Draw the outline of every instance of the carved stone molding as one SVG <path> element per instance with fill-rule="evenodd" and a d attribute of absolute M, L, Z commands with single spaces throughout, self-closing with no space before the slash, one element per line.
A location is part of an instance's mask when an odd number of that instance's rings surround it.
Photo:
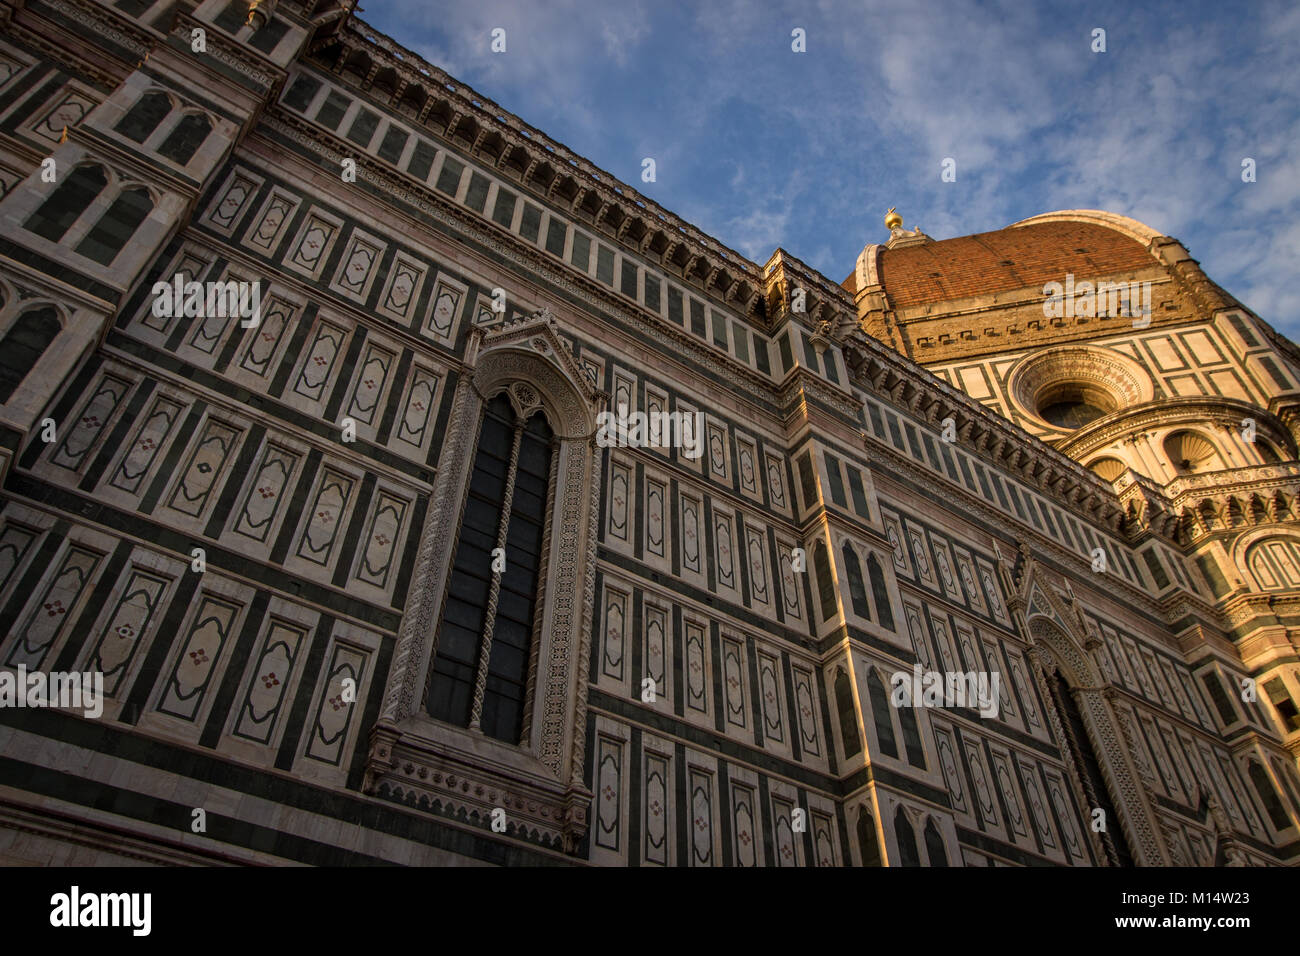
<path fill-rule="evenodd" d="M 509 834 L 573 851 L 586 829 L 590 796 L 583 780 L 587 664 L 595 583 L 595 523 L 599 498 L 599 467 L 594 438 L 596 415 L 607 399 L 582 374 L 548 313 L 490 330 L 474 328 L 466 354 L 469 366 L 458 383 L 427 524 L 421 538 L 413 584 L 401 625 L 379 720 L 372 730 L 365 784 L 367 791 L 486 826 L 495 807 L 506 808 Z M 529 677 L 527 733 L 518 747 L 487 738 L 477 731 L 439 722 L 424 713 L 424 692 L 437 647 L 438 627 L 484 403 L 504 391 L 522 412 L 543 408 L 557 440 L 553 511 L 545 557 L 541 617 L 533 638 L 536 662 Z"/>

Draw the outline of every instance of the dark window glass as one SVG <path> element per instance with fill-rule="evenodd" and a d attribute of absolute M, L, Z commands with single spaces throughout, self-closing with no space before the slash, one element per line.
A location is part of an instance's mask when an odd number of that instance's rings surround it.
<path fill-rule="evenodd" d="M 540 232 L 541 209 L 525 202 L 519 230 L 521 236 L 529 241 L 536 242 Z M 577 236 L 575 236 L 575 249 L 577 242 Z"/>
<path fill-rule="evenodd" d="M 924 750 L 915 713 L 916 701 L 898 708 L 906 754 L 909 764 L 924 769 L 925 767 Z"/>
<path fill-rule="evenodd" d="M 621 264 L 621 279 L 620 290 L 624 295 L 634 299 L 637 299 L 637 269 L 636 265 L 625 258 Z"/>
<path fill-rule="evenodd" d="M 805 508 L 811 508 L 819 502 L 816 483 L 812 467 L 810 453 L 806 452 L 797 460 L 801 486 L 801 490 Z"/>
<path fill-rule="evenodd" d="M 884 685 L 876 671 L 872 670 L 868 675 L 868 688 L 871 708 L 880 750 L 884 754 L 892 758 L 898 758 L 898 753 L 890 713 L 891 705 Z"/>
<path fill-rule="evenodd" d="M 827 378 L 832 382 L 836 384 L 840 384 L 837 365 L 835 359 L 834 353 L 827 351 L 824 356 L 825 360 L 825 373 Z"/>
<path fill-rule="evenodd" d="M 836 616 L 838 609 L 835 590 L 835 583 L 830 563 L 828 550 L 824 541 L 818 540 L 814 550 L 814 564 L 817 578 L 819 599 L 823 621 L 828 621 Z"/>
<path fill-rule="evenodd" d="M 416 178 L 422 181 L 427 181 L 428 175 L 438 151 L 435 147 L 423 140 L 418 140 L 408 166 L 408 172 Z"/>
<path fill-rule="evenodd" d="M 247 17 L 248 4 L 246 0 L 231 0 L 214 21 L 217 26 L 231 34 L 237 34 L 245 24 Z"/>
<path fill-rule="evenodd" d="M 732 339 L 736 356 L 743 362 L 749 363 L 749 350 L 748 335 L 745 329 L 738 324 L 732 323 Z"/>
<path fill-rule="evenodd" d="M 850 488 L 855 510 L 859 515 L 865 518 L 870 518 L 870 511 L 865 496 L 865 492 L 861 474 L 858 470 L 851 467 L 848 470 Z"/>
<path fill-rule="evenodd" d="M 152 6 L 153 0 L 118 0 L 114 3 L 114 7 L 133 17 L 138 17 Z"/>
<path fill-rule="evenodd" d="M 1106 410 L 1081 398 L 1067 398 L 1046 405 L 1039 410 L 1040 417 L 1061 428 L 1072 429 L 1080 428 L 1106 415 Z"/>
<path fill-rule="evenodd" d="M 874 823 L 864 807 L 860 809 L 856 830 L 863 867 L 877 867 L 881 865 L 878 840 Z"/>
<path fill-rule="evenodd" d="M 614 281 L 613 277 L 614 255 L 612 250 L 602 245 L 598 247 L 597 266 L 597 278 L 601 281 L 612 286 Z"/>
<path fill-rule="evenodd" d="M 305 112 L 322 84 L 316 79 L 306 75 L 299 75 L 285 95 L 283 101 L 289 107 L 299 112 Z"/>
<path fill-rule="evenodd" d="M 316 121 L 330 130 L 337 130 L 340 123 L 350 103 L 350 99 L 335 91 L 331 90 L 316 116 Z"/>
<path fill-rule="evenodd" d="M 1143 553 L 1143 557 L 1153 577 L 1158 588 L 1163 589 L 1169 586 L 1170 581 L 1154 550 L 1154 548 Z"/>
<path fill-rule="evenodd" d="M 1231 725 L 1240 719 L 1217 673 L 1211 671 L 1202 675 L 1201 679 L 1209 694 L 1224 724 Z"/>
<path fill-rule="evenodd" d="M 834 503 L 842 507 L 847 507 L 847 503 L 840 468 L 840 463 L 838 459 L 829 453 L 824 453 L 824 456 L 832 499 Z"/>
<path fill-rule="evenodd" d="M 1096 801 L 1095 806 L 1103 810 L 1109 825 L 1099 835 L 1119 866 L 1133 866 L 1134 862 L 1123 828 L 1116 813 L 1103 777 L 1097 757 L 1087 733 L 1081 713 L 1068 684 L 1058 670 L 1048 681 L 1051 694 L 1063 721 L 1063 729 L 1076 766 L 1084 779 L 1080 781 L 1089 799 Z"/>
<path fill-rule="evenodd" d="M 807 337 L 802 337 L 805 358 L 805 362 L 810 369 L 815 372 L 819 372 L 820 368 L 818 359 L 815 348 Z"/>
<path fill-rule="evenodd" d="M 713 343 L 718 347 L 724 350 L 728 348 L 727 341 L 727 335 L 726 320 L 719 314 L 711 310 Z"/>
<path fill-rule="evenodd" d="M 280 18 L 274 18 L 255 32 L 249 39 L 250 45 L 261 52 L 269 54 L 275 49 L 288 31 L 288 23 Z"/>
<path fill-rule="evenodd" d="M 564 222 L 552 216 L 549 220 L 545 250 L 556 256 L 562 256 L 564 248 L 567 226 Z"/>
<path fill-rule="evenodd" d="M 47 307 L 30 311 L 20 315 L 0 341 L 0 403 L 7 402 L 17 387 L 31 370 L 61 329 L 54 309 Z"/>
<path fill-rule="evenodd" d="M 690 320 L 692 333 L 702 338 L 706 335 L 704 308 L 702 303 L 692 299 L 690 302 Z"/>
<path fill-rule="evenodd" d="M 574 234 L 570 258 L 571 264 L 585 272 L 589 271 L 591 241 L 589 237 L 575 230 Z"/>
<path fill-rule="evenodd" d="M 75 169 L 49 196 L 24 224 L 26 229 L 48 240 L 58 242 L 69 228 L 106 186 L 106 177 L 102 168 L 97 166 L 80 166 Z"/>
<path fill-rule="evenodd" d="M 379 156 L 387 162 L 395 165 L 399 162 L 409 136 L 404 130 L 390 125 L 386 131 L 378 151 Z"/>
<path fill-rule="evenodd" d="M 123 191 L 77 246 L 77 253 L 103 265 L 110 265 L 120 251 L 129 241 L 154 206 L 145 188 L 133 187 Z"/>
<path fill-rule="evenodd" d="M 770 374 L 770 363 L 767 342 L 756 335 L 754 339 L 754 352 L 757 365 L 759 370 L 765 374 Z"/>
<path fill-rule="evenodd" d="M 900 854 L 900 865 L 906 867 L 920 867 L 919 851 L 916 843 L 914 831 L 903 809 L 900 805 L 895 814 L 895 832 Z"/>
<path fill-rule="evenodd" d="M 542 552 L 551 459 L 551 430 L 542 416 L 536 414 L 529 422 L 522 437 L 507 539 L 507 566 L 503 575 L 491 647 L 481 726 L 486 735 L 513 743 L 520 739 Z"/>
<path fill-rule="evenodd" d="M 644 303 L 649 310 L 659 314 L 661 306 L 661 282 L 658 277 L 647 273 L 644 282 Z"/>
<path fill-rule="evenodd" d="M 379 116 L 375 113 L 364 108 L 359 109 L 347 134 L 347 138 L 363 148 L 367 148 L 378 126 Z"/>
<path fill-rule="evenodd" d="M 781 336 L 778 342 L 779 351 L 782 362 L 782 373 L 787 372 L 793 367 L 793 360 L 790 342 L 789 335 L 794 333 Z"/>
<path fill-rule="evenodd" d="M 428 708 L 431 716 L 467 727 L 473 719 L 474 687 L 480 666 L 486 669 L 479 727 L 487 736 L 517 744 L 521 737 L 542 560 L 552 457 L 552 433 L 543 415 L 534 415 L 522 430 L 506 395 L 500 395 L 486 406 L 428 692 Z M 491 557 L 504 523 L 506 566 L 495 581 Z M 509 463 L 518 448 L 514 482 L 507 500 Z M 488 619 L 494 585 L 496 594 L 493 618 Z M 481 660 L 484 646 L 488 647 L 486 663 Z"/>
<path fill-rule="evenodd" d="M 852 604 L 855 614 L 866 619 L 871 620 L 869 603 L 859 560 L 856 553 L 847 541 L 842 548 L 842 554 L 846 569 Z"/>
<path fill-rule="evenodd" d="M 498 188 L 498 192 L 495 201 L 492 216 L 493 221 L 507 229 L 511 227 L 517 201 L 517 197 L 512 193 L 502 188 Z"/>
<path fill-rule="evenodd" d="M 515 415 L 508 399 L 502 394 L 486 407 L 450 581 L 428 695 L 428 710 L 433 717 L 464 726 L 469 724 L 470 708 L 492 574 L 492 552 L 498 536 Z"/>
<path fill-rule="evenodd" d="M 458 189 L 464 168 L 463 164 L 451 157 L 446 156 L 436 183 L 436 188 L 446 194 L 454 197 Z"/>
<path fill-rule="evenodd" d="M 834 682 L 834 690 L 846 760 L 861 752 L 861 742 L 849 678 L 843 669 L 839 669 Z"/>
<path fill-rule="evenodd" d="M 1291 697 L 1281 677 L 1268 681 L 1264 686 L 1270 700 L 1276 709 L 1287 731 L 1300 730 L 1300 711 Z"/>
<path fill-rule="evenodd" d="M 885 581 L 883 571 L 874 553 L 868 553 L 868 570 L 873 597 L 875 601 L 877 614 L 880 624 L 891 632 L 895 630 L 888 590 Z"/>
<path fill-rule="evenodd" d="M 669 319 L 679 325 L 684 325 L 683 299 L 682 294 L 676 287 L 669 286 L 668 291 L 668 305 Z"/>
<path fill-rule="evenodd" d="M 490 182 L 487 178 L 476 172 L 472 172 L 470 182 L 464 201 L 467 206 L 477 212 L 482 213 L 485 207 L 490 186 Z"/>
<path fill-rule="evenodd" d="M 116 132 L 138 143 L 142 143 L 156 129 L 163 119 L 172 109 L 171 101 L 165 94 L 153 90 L 141 97 L 119 121 L 114 128 Z"/>
<path fill-rule="evenodd" d="M 942 837 L 933 819 L 931 817 L 927 822 L 924 833 L 924 839 L 930 866 L 935 867 L 948 867 L 948 862 Z"/>
<path fill-rule="evenodd" d="M 1292 823 L 1282 803 L 1265 770 L 1259 763 L 1252 761 L 1249 766 L 1249 774 L 1254 787 L 1264 805 L 1274 827 L 1279 830 L 1287 829 Z"/>
<path fill-rule="evenodd" d="M 184 116 L 159 147 L 159 154 L 181 166 L 187 165 L 194 154 L 210 133 L 211 125 L 207 117 L 201 114 L 190 114 Z"/>

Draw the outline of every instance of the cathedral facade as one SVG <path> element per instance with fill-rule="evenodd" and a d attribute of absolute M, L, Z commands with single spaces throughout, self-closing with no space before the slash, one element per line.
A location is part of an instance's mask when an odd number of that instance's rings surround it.
<path fill-rule="evenodd" d="M 752 263 L 361 21 L 334 0 L 0 0 L 0 862 L 742 866 L 1294 865 L 1300 858 L 1300 351 L 1209 279 L 1178 241 L 1121 215 L 1073 209 L 977 235 L 936 241 L 892 213 L 841 284 L 781 250 Z M 72 677 L 103 692 L 65 700 Z"/>

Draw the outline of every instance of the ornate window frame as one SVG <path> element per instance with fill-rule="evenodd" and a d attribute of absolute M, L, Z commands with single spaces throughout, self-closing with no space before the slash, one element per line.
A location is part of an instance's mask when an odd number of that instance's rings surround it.
<path fill-rule="evenodd" d="M 506 811 L 506 834 L 573 853 L 586 830 L 591 793 L 584 782 L 588 656 L 590 652 L 601 459 L 595 441 L 597 416 L 609 399 L 590 382 L 560 336 L 553 316 L 544 310 L 515 323 L 471 330 L 431 499 L 430 518 L 422 532 L 417 561 L 378 720 L 371 731 L 364 786 L 365 791 L 485 827 L 497 808 Z M 558 444 L 548 545 L 539 589 L 544 601 L 534 643 L 525 739 L 517 746 L 431 718 L 423 706 L 464 501 L 484 404 L 506 389 L 530 392 L 544 409 Z"/>

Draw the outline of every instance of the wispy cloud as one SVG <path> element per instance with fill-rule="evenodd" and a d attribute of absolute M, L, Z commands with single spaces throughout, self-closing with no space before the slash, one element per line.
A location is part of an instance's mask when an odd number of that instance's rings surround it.
<path fill-rule="evenodd" d="M 1041 212 L 1072 207 L 1104 208 L 1139 219 L 1182 240 L 1216 281 L 1291 336 L 1300 336 L 1300 294 L 1290 282 L 1300 250 L 1300 6 L 1283 2 L 1254 5 L 1105 3 L 1084 11 L 1071 4 L 1028 5 L 1012 0 L 901 0 L 863 5 L 834 2 L 761 4 L 725 0 L 694 6 L 566 0 L 547 5 L 487 0 L 422 5 L 372 2 L 366 19 L 759 263 L 779 244 L 837 280 L 850 272 L 862 245 L 884 238 L 882 215 L 891 204 L 936 238 L 990 230 Z M 507 29 L 508 53 L 490 53 L 492 28 Z M 640 182 L 641 159 L 656 158 L 657 182 Z M 1256 161 L 1257 182 L 1241 182 L 1241 160 Z M 807 53 L 791 51 L 791 30 L 805 30 Z M 1092 30 L 1106 30 L 1106 53 L 1092 52 Z M 957 182 L 939 179 L 945 157 L 956 162 Z"/>

